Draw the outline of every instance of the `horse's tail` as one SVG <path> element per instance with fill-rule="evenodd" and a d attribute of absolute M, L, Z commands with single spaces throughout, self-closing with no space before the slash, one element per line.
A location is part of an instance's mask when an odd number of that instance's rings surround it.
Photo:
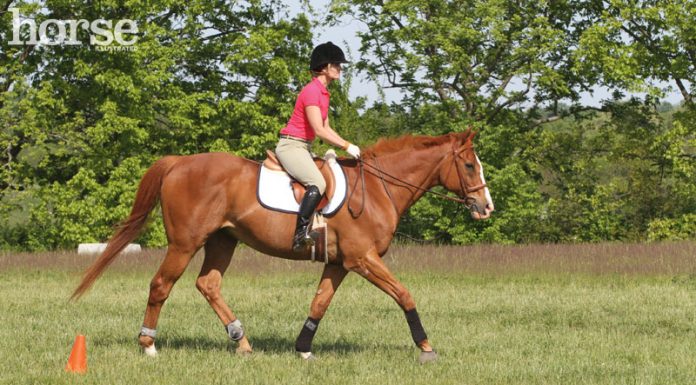
<path fill-rule="evenodd" d="M 129 217 L 118 226 L 116 232 L 109 241 L 106 248 L 99 257 L 85 272 L 81 282 L 72 294 L 71 299 L 79 299 L 93 284 L 118 255 L 132 240 L 136 238 L 146 223 L 149 213 L 153 210 L 159 199 L 161 186 L 164 177 L 176 162 L 177 157 L 164 157 L 155 162 L 146 172 L 142 178 L 138 188 L 135 200 Z"/>

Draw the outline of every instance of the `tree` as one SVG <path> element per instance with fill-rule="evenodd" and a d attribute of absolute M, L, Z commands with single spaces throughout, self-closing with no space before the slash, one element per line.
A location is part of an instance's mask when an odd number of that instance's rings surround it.
<path fill-rule="evenodd" d="M 108 2 L 75 8 L 73 1 L 50 0 L 40 3 L 16 4 L 23 17 L 34 18 L 38 24 L 47 19 L 72 20 L 133 19 L 138 25 L 137 42 L 129 49 L 100 50 L 89 44 L 88 31 L 78 29 L 79 47 L 65 45 L 20 47 L 1 45 L 0 60 L 4 65 L 0 78 L 5 90 L 0 99 L 3 134 L 1 140 L 3 170 L 0 215 L 11 220 L 4 230 L 7 246 L 33 249 L 73 247 L 78 240 L 104 240 L 114 223 L 123 218 L 130 205 L 139 177 L 154 159 L 167 154 L 186 154 L 216 150 L 231 151 L 250 157 L 259 157 L 276 139 L 277 131 L 290 113 L 296 93 L 309 78 L 305 63 L 312 46 L 309 20 L 302 14 L 293 19 L 282 17 L 282 5 L 276 0 L 239 2 L 201 0 L 156 2 L 148 1 Z M 154 227 L 145 237 L 155 244 L 162 244 L 161 228 Z M 2 34 L 8 35 L 9 14 L 3 14 Z"/>
<path fill-rule="evenodd" d="M 582 35 L 576 53 L 576 69 L 588 75 L 589 79 L 598 83 L 630 91 L 647 91 L 658 95 L 662 92 L 654 82 L 671 83 L 677 87 L 689 107 L 694 109 L 694 93 L 696 86 L 696 4 L 689 0 L 593 0 L 585 3 L 581 22 L 586 28 Z"/>
<path fill-rule="evenodd" d="M 469 1 L 434 0 L 422 2 L 403 0 L 374 2 L 334 0 L 332 6 L 337 18 L 347 15 L 364 23 L 368 31 L 360 35 L 362 57 L 356 66 L 374 80 L 383 79 L 389 86 L 405 91 L 405 114 L 410 117 L 408 130 L 427 133 L 458 131 L 471 124 L 481 131 L 478 146 L 499 211 L 488 224 L 466 224 L 475 231 L 466 230 L 461 219 L 443 219 L 441 214 L 452 211 L 446 204 L 427 201 L 415 207 L 404 228 L 421 230 L 427 237 L 457 241 L 594 241 L 612 239 L 639 239 L 653 219 L 679 215 L 695 208 L 688 197 L 680 207 L 668 202 L 676 184 L 688 192 L 695 185 L 689 180 L 692 158 L 693 126 L 661 121 L 656 112 L 657 81 L 674 81 L 684 96 L 689 114 L 692 108 L 690 85 L 694 87 L 694 25 L 696 5 L 684 0 L 662 1 L 523 1 L 509 2 L 493 0 Z M 601 107 L 581 105 L 581 93 L 593 91 L 598 86 L 610 87 L 615 96 Z M 649 91 L 645 102 L 620 102 L 626 92 Z M 438 219 L 425 224 L 418 217 Z"/>
<path fill-rule="evenodd" d="M 348 15 L 366 24 L 368 31 L 360 35 L 362 57 L 357 66 L 375 80 L 386 79 L 387 87 L 400 88 L 408 92 L 406 101 L 415 107 L 424 103 L 437 103 L 454 119 L 497 124 L 504 120 L 505 110 L 524 108 L 528 111 L 537 111 L 536 106 L 566 98 L 578 100 L 581 80 L 572 74 L 573 63 L 570 53 L 577 35 L 569 26 L 573 18 L 573 10 L 567 2 L 531 1 L 437 1 L 417 2 L 400 0 L 387 2 L 351 1 L 333 1 L 333 13 L 339 17 Z"/>
<path fill-rule="evenodd" d="M 694 129 L 686 129 L 673 112 L 658 113 L 659 104 L 634 99 L 626 102 L 614 102 L 607 105 L 607 113 L 586 115 L 582 120 L 563 120 L 550 125 L 541 135 L 542 140 L 531 153 L 531 162 L 538 177 L 540 190 L 548 200 L 546 212 L 550 226 L 542 230 L 541 239 L 560 241 L 643 240 L 654 223 L 661 223 L 660 231 L 664 230 L 664 221 L 668 218 L 673 222 L 696 210 L 696 201 L 690 194 L 696 186 L 688 174 L 693 171 L 693 147 Z M 691 165 L 686 167 L 689 157 Z"/>
<path fill-rule="evenodd" d="M 696 110 L 693 106 L 696 4 L 688 0 L 648 1 L 611 0 L 509 1 L 492 0 L 364 1 L 333 0 L 329 23 L 347 14 L 365 23 L 368 31 L 361 34 L 361 58 L 340 84 L 333 84 L 331 121 L 347 139 L 366 145 L 380 137 L 414 133 L 435 135 L 474 127 L 478 131 L 477 146 L 498 211 L 492 220 L 473 224 L 465 215 L 451 215 L 458 206 L 425 198 L 407 215 L 400 230 L 414 237 L 457 243 L 487 242 L 580 241 L 687 238 L 692 236 L 696 203 Z M 298 91 L 311 78 L 305 64 L 312 48 L 311 22 L 303 13 L 290 19 L 280 0 L 108 1 L 77 8 L 70 0 L 5 1 L 0 6 L 0 239 L 0 248 L 42 249 L 74 247 L 75 242 L 106 239 L 112 226 L 128 212 L 140 176 L 153 160 L 164 155 L 225 151 L 256 159 L 276 143 L 278 129 L 288 121 Z M 71 20 L 132 19 L 138 26 L 133 47 L 112 46 L 102 50 L 90 44 L 90 30 L 78 29 L 79 45 L 12 45 L 12 6 L 25 18 Z M 347 92 L 356 70 L 405 92 L 404 103 L 366 105 L 364 100 L 351 100 Z M 675 85 L 686 99 L 684 105 L 673 109 L 659 104 L 661 81 Z M 615 94 L 600 107 L 581 105 L 581 93 L 604 85 Z M 151 246 L 165 243 L 161 226 L 152 226 L 141 240 Z M 648 91 L 644 100 L 624 101 L 625 92 Z"/>

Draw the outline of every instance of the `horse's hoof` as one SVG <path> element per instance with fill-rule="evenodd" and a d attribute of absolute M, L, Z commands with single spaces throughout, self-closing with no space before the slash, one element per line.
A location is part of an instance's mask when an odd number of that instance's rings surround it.
<path fill-rule="evenodd" d="M 422 351 L 419 357 L 419 363 L 421 364 L 425 364 L 431 362 L 433 362 L 437 360 L 437 354 L 435 351 L 431 351 L 427 352 L 423 352 Z"/>
<path fill-rule="evenodd" d="M 298 352 L 298 353 L 300 357 L 301 358 L 307 361 L 313 361 L 317 360 L 316 356 L 314 355 L 310 352 Z"/>
<path fill-rule="evenodd" d="M 154 344 L 151 345 L 143 348 L 143 351 L 147 356 L 152 357 L 156 357 L 158 354 L 157 349 L 156 349 Z"/>
<path fill-rule="evenodd" d="M 235 353 L 240 356 L 246 356 L 251 355 L 253 351 L 249 348 L 245 348 L 239 347 L 235 349 Z"/>

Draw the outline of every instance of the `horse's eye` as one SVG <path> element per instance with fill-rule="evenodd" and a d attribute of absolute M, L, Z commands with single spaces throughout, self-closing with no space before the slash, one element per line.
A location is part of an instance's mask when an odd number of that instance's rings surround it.
<path fill-rule="evenodd" d="M 475 167 L 474 167 L 473 163 L 466 163 L 465 165 L 468 170 L 473 171 L 474 171 Z"/>

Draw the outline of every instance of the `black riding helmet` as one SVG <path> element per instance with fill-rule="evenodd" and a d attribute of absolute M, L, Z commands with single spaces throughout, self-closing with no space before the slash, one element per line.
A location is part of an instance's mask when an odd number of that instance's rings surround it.
<path fill-rule="evenodd" d="M 325 65 L 332 63 L 349 63 L 346 59 L 344 53 L 340 48 L 329 41 L 323 44 L 316 46 L 312 52 L 310 63 L 310 69 L 317 71 L 321 69 Z"/>

